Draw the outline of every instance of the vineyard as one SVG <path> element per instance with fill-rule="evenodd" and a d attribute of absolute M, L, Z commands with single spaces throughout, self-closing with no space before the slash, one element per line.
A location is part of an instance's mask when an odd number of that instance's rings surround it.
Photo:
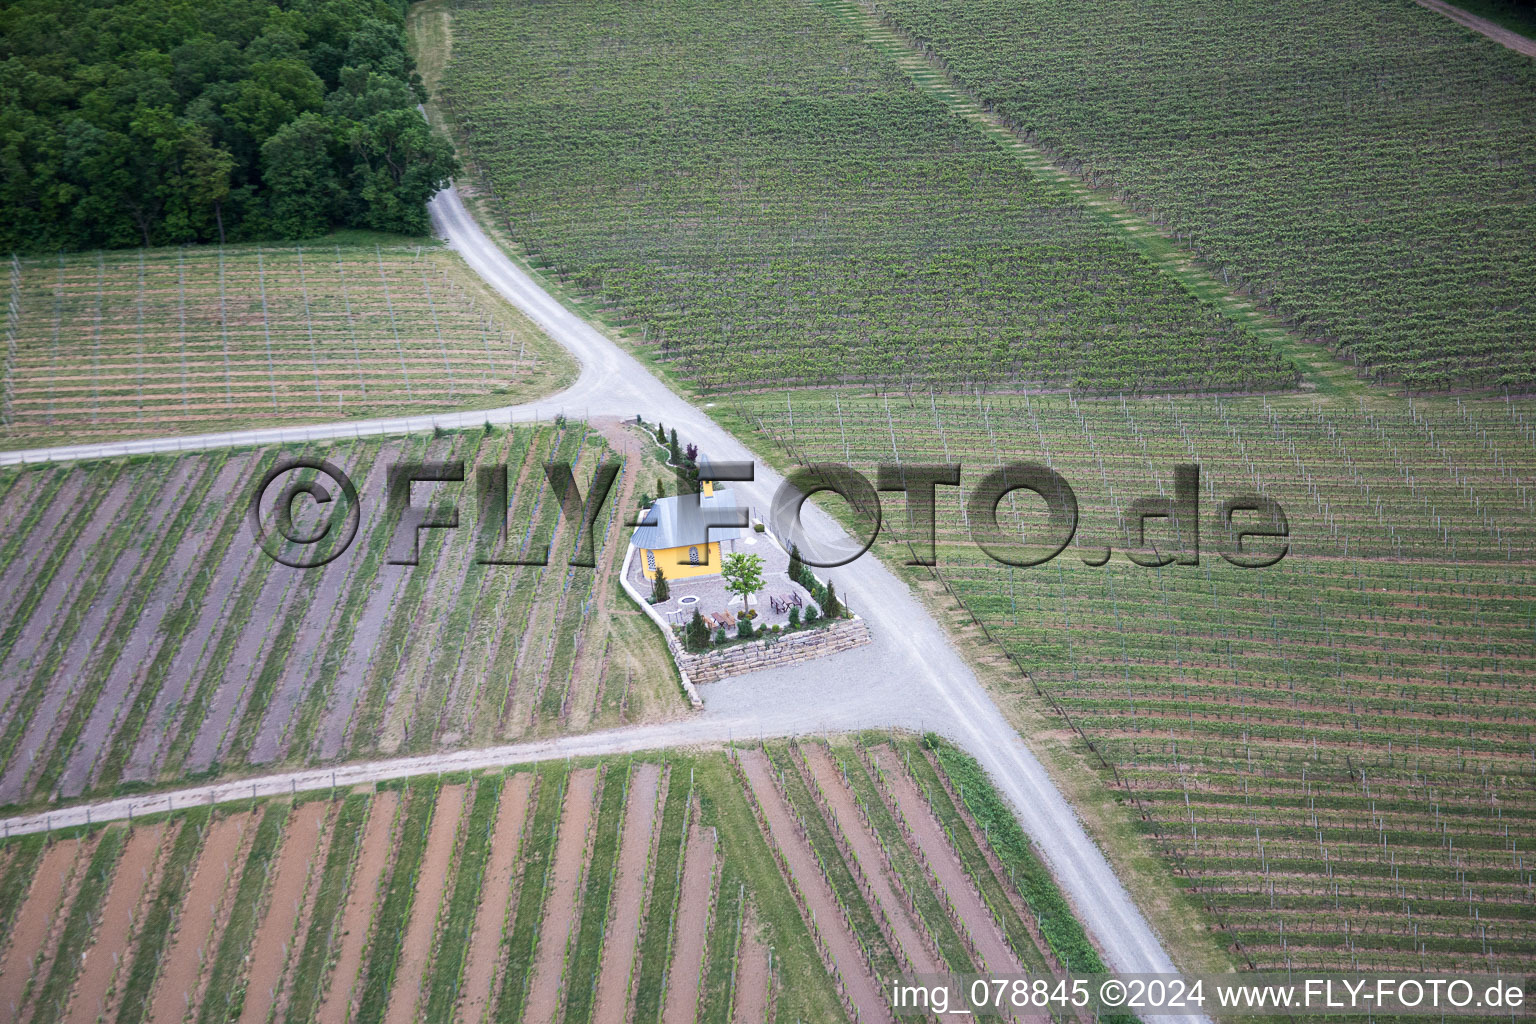
<path fill-rule="evenodd" d="M 1037 178 L 975 126 L 914 87 L 900 67 L 824 9 L 797 0 L 740 8 L 686 0 L 648 5 L 506 5 L 464 0 L 452 12 L 453 43 L 440 94 L 495 219 L 534 262 L 585 293 L 676 373 L 707 392 L 858 381 L 989 384 L 1103 390 L 1277 389 L 1293 387 L 1298 375 L 1288 360 L 1152 263 L 1063 186 Z"/>
<path fill-rule="evenodd" d="M 1073 957 L 1091 966 L 1096 956 L 1009 816 L 995 818 L 1001 800 L 966 756 L 941 742 L 872 735 L 837 742 L 571 763 L 422 778 L 346 791 L 199 809 L 88 830 L 11 839 L 0 855 L 0 1004 L 14 1021 L 120 1021 L 438 1022 L 527 1021 L 759 1024 L 766 1021 L 893 1020 L 880 983 L 898 970 L 1044 972 Z"/>
<path fill-rule="evenodd" d="M 1364 366 L 1372 376 L 1424 389 L 1502 386 L 1528 390 L 1536 380 L 1528 344 L 1536 329 L 1532 239 L 1536 232 L 1536 71 L 1531 62 L 1412 3 L 1234 5 L 1211 0 L 1162 0 L 1149 4 L 1042 2 L 1022 7 L 1010 0 L 876 0 L 880 13 L 945 68 L 958 84 L 1089 183 L 1115 192 L 1184 245 L 1224 280 L 1265 302 L 1303 336 L 1326 343 Z"/>
<path fill-rule="evenodd" d="M 872 477 L 874 463 L 963 462 L 962 487 L 938 487 L 938 567 L 903 569 L 982 651 L 1002 649 L 1014 662 L 995 677 L 1017 710 L 1038 709 L 1071 728 L 1107 784 L 1135 811 L 1148 843 L 1208 912 L 1208 921 L 1241 962 L 1265 968 L 1516 970 L 1528 961 L 1536 918 L 1536 786 L 1536 403 L 1525 401 L 1328 401 L 1318 398 L 1084 399 L 1022 396 L 880 397 L 835 393 L 750 402 L 741 409 L 795 462 L 849 461 Z M 1076 540 L 1052 562 L 1021 569 L 994 562 L 969 542 L 964 496 L 984 471 L 1017 458 L 1049 464 L 1070 482 L 1081 510 Z M 1132 565 L 1125 514 L 1135 498 L 1173 496 L 1175 464 L 1199 464 L 1199 564 Z M 1236 569 L 1220 557 L 1219 503 L 1245 490 L 1278 499 L 1289 521 L 1289 554 L 1270 569 Z M 1043 503 L 1024 490 L 1004 499 L 998 513 L 1006 532 L 1047 530 Z M 1146 544 L 1169 559 L 1193 546 L 1154 518 Z M 906 532 L 900 494 L 885 495 L 885 538 Z M 877 547 L 893 563 L 910 559 L 908 544 L 890 538 Z"/>
<path fill-rule="evenodd" d="M 319 570 L 290 569 L 261 553 L 245 522 L 248 499 L 281 452 L 270 448 L 7 470 L 0 478 L 0 583 L 11 597 L 0 616 L 0 805 L 89 794 L 255 766 L 322 763 L 383 754 L 418 752 L 648 720 L 682 713 L 675 672 L 654 627 L 620 595 L 616 574 L 626 548 L 620 502 L 633 501 L 634 475 L 622 473 L 595 523 L 596 569 L 568 566 L 575 531 L 543 480 L 544 460 L 570 461 L 584 495 L 597 465 L 622 456 L 584 424 L 346 442 L 303 451 L 329 459 L 353 477 L 362 505 L 356 539 L 339 558 Z M 386 468 L 395 462 L 463 459 L 466 484 L 416 484 L 414 502 L 438 509 L 451 499 L 460 509 L 461 529 L 420 531 L 418 566 L 396 564 L 385 513 Z M 500 558 L 523 557 L 548 543 L 549 565 L 486 565 L 474 484 L 479 467 L 507 467 L 510 510 Z"/>
<path fill-rule="evenodd" d="M 356 245 L 196 247 L 11 259 L 6 269 L 7 306 L 4 392 L 0 399 L 0 443 L 9 447 L 218 430 L 261 422 L 314 422 L 400 413 L 500 406 L 547 394 L 574 379 L 574 365 L 537 328 L 486 288 L 453 254 L 439 244 L 396 245 Z"/>

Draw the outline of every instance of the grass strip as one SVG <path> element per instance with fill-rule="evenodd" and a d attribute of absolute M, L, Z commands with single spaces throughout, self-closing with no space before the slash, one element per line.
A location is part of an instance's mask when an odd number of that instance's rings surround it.
<path fill-rule="evenodd" d="M 877 978 L 892 978 L 901 972 L 901 967 L 887 943 L 876 919 L 848 865 L 844 860 L 836 840 L 800 771 L 799 754 L 783 744 L 772 744 L 766 750 L 776 768 L 781 770 L 781 785 L 786 801 L 806 830 L 808 841 L 833 894 L 849 919 L 854 937 L 863 949 Z"/>
<path fill-rule="evenodd" d="M 378 1024 L 383 1018 L 398 962 L 401 943 L 416 892 L 419 871 L 438 794 L 437 779 L 414 780 L 404 786 L 408 801 L 406 816 L 396 840 L 396 853 L 387 891 L 377 912 L 358 1010 L 354 1020 L 358 1024 Z"/>
<path fill-rule="evenodd" d="M 543 911 L 544 900 L 557 830 L 561 814 L 568 770 L 565 763 L 544 766 L 540 771 L 538 802 L 525 844 L 516 908 L 511 933 L 506 942 L 507 969 L 494 1010 L 494 1020 L 501 1024 L 512 1024 L 520 1020 L 529 982 Z"/>
<path fill-rule="evenodd" d="M 110 579 L 112 571 L 136 534 L 155 499 L 160 496 L 156 487 L 145 485 L 145 479 L 150 471 L 141 465 L 128 485 L 131 494 L 128 507 L 120 512 L 115 523 L 82 559 L 79 577 L 74 583 L 67 610 L 61 605 L 61 622 L 41 661 L 29 667 L 33 679 L 26 689 L 13 695 L 10 706 L 15 709 L 0 736 L 0 765 L 9 766 L 27 732 L 49 686 L 59 673 L 59 667 L 93 604 Z M 68 551 L 73 545 L 60 545 Z M 34 609 L 28 609 L 28 619 Z"/>
<path fill-rule="evenodd" d="M 284 828 L 291 806 L 288 802 L 268 802 L 243 867 L 231 913 L 210 970 L 207 993 L 198 1018 L 200 1024 L 237 1020 L 241 1013 L 245 991 L 245 969 L 253 944 L 271 866 L 283 839 Z"/>
<path fill-rule="evenodd" d="M 270 649 L 254 682 L 228 751 L 222 760 L 224 764 L 244 764 L 259 734 L 270 700 L 283 675 L 323 577 L 322 572 L 305 572 L 301 581 L 299 593 L 290 601 L 284 620 L 277 630 Z M 360 453 L 357 465 L 352 468 L 351 475 L 356 479 L 366 479 L 379 449 L 376 445 L 364 443 L 351 450 Z M 331 514 L 331 528 L 339 530 L 344 511 L 338 504 Z"/>
<path fill-rule="evenodd" d="M 32 1020 L 35 1024 L 50 1024 L 63 1018 L 67 1002 L 82 961 L 82 956 L 92 938 L 103 901 L 129 829 L 125 827 L 110 827 L 103 832 L 72 905 L 49 973 L 35 999 Z"/>
<path fill-rule="evenodd" d="M 613 766 L 604 782 L 584 895 L 577 943 L 566 975 L 567 1003 L 564 1020 L 568 1024 L 587 1024 L 592 1014 L 601 963 L 612 889 L 616 871 L 621 827 L 629 789 L 629 776 L 620 783 L 618 767 Z"/>
<path fill-rule="evenodd" d="M 727 876 L 739 866 L 753 902 L 757 922 L 769 949 L 771 974 L 775 982 L 777 1020 L 846 1021 L 847 1015 L 797 901 L 766 838 L 748 796 L 744 780 L 730 761 L 711 759 L 702 765 L 698 777 L 702 820 L 720 829 Z"/>
<path fill-rule="evenodd" d="M 310 1020 L 319 1005 L 324 979 L 338 938 L 336 930 L 340 924 L 371 798 L 367 793 L 356 793 L 346 796 L 338 813 L 309 928 L 297 966 L 286 1019 L 296 1024 Z"/>
<path fill-rule="evenodd" d="M 916 740 L 902 740 L 896 748 L 904 754 L 911 774 L 928 796 L 935 816 L 943 827 L 966 873 L 976 886 L 1021 964 L 1030 972 L 1047 970 L 1044 953 L 1037 945 L 1033 936 L 1010 902 L 1002 882 L 996 875 L 973 837 L 965 820 L 950 798 L 933 766 L 924 755 Z"/>
<path fill-rule="evenodd" d="M 717 1024 L 730 1024 L 735 975 L 745 903 L 745 884 L 737 865 L 728 862 L 721 865 L 721 881 L 718 887 L 715 907 L 711 915 L 714 923 L 701 985 L 697 1020 Z"/>
<path fill-rule="evenodd" d="M 233 502 L 225 513 L 225 517 L 197 572 L 190 577 L 181 605 L 166 617 L 161 626 L 163 637 L 145 678 L 145 682 L 112 740 L 99 775 L 103 787 L 114 788 L 120 783 L 124 766 L 137 744 L 139 735 L 154 706 L 159 692 L 170 672 L 182 642 L 198 621 L 217 570 L 245 519 L 246 508 L 242 503 Z M 274 450 L 264 453 L 252 468 L 250 477 L 240 483 L 240 494 L 267 469 L 277 455 Z"/>
<path fill-rule="evenodd" d="M 1059 961 L 1072 964 L 1074 970 L 1090 973 L 1104 971 L 1104 965 L 1043 862 L 1036 856 L 1015 817 L 976 759 L 931 732 L 922 741 L 935 757 L 1001 863 L 1010 871 L 1011 881 L 1038 917 L 1040 931 Z"/>
<path fill-rule="evenodd" d="M 696 765 L 692 759 L 673 760 L 666 802 L 663 811 L 660 836 L 652 872 L 650 896 L 646 906 L 639 955 L 639 977 L 633 1020 L 638 1024 L 654 1024 L 660 1016 L 672 937 L 680 891 L 682 856 L 687 833 L 688 807 L 694 788 Z M 685 770 L 690 774 L 685 784 L 682 775 Z"/>
<path fill-rule="evenodd" d="M 861 806 L 887 854 L 901 888 L 911 899 L 920 921 L 934 938 L 947 969 L 959 974 L 978 973 L 964 942 L 954 928 L 943 904 L 929 882 L 923 868 L 906 844 L 899 824 L 889 810 L 864 765 L 845 748 L 834 747 L 830 751 L 843 769 L 855 798 Z"/>
<path fill-rule="evenodd" d="M 173 931 L 178 912 L 183 904 L 211 814 L 208 807 L 197 807 L 183 815 L 179 831 L 162 876 L 161 884 L 146 914 L 126 978 L 123 1001 L 119 1011 L 118 1024 L 141 1024 L 150 1008 L 154 984 L 159 972 L 161 958 Z"/>
<path fill-rule="evenodd" d="M 379 584 L 378 573 L 386 555 L 392 532 L 387 527 L 389 516 L 377 514 L 372 521 L 362 561 L 349 585 L 344 604 L 324 643 L 316 681 L 308 688 L 288 746 L 291 760 L 304 760 L 310 749 L 317 728 L 326 710 L 332 690 L 350 649 L 360 617 Z M 414 437 L 396 460 L 401 463 L 420 460 L 427 441 Z"/>
<path fill-rule="evenodd" d="M 439 929 L 436 954 L 429 985 L 424 1018 L 428 1021 L 450 1021 L 453 1017 L 475 921 L 503 783 L 502 775 L 483 777 L 477 782 L 458 862 L 447 914 Z"/>
<path fill-rule="evenodd" d="M 140 616 L 156 590 L 165 568 L 173 556 L 179 541 L 192 529 L 192 523 L 227 457 L 227 453 L 214 453 L 203 465 L 199 479 L 193 483 L 171 523 L 160 532 L 159 543 L 146 570 L 131 588 L 127 598 L 130 605 L 103 644 L 102 653 L 93 659 L 91 672 L 80 695 L 71 708 L 65 725 L 34 785 L 34 791 L 45 793 L 52 791 L 73 755 L 75 745 L 95 709 L 103 688 L 112 674 L 122 650 L 131 638 Z"/>

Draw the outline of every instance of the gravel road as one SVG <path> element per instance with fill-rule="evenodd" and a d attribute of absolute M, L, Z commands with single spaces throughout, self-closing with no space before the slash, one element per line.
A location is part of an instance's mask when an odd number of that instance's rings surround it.
<path fill-rule="evenodd" d="M 230 799 L 341 786 L 432 772 L 482 768 L 528 761 L 871 727 L 931 729 L 949 737 L 980 760 L 1019 814 L 1021 822 L 1114 968 L 1124 971 L 1171 973 L 1175 968 L 1158 939 L 1043 768 L 906 585 L 870 555 L 830 573 L 850 606 L 869 622 L 872 644 L 806 664 L 701 686 L 705 709 L 683 720 L 521 744 L 274 774 L 246 780 L 133 797 L 0 821 L 7 835 Z M 430 204 L 435 228 L 485 280 L 579 359 L 581 372 L 573 387 L 544 401 L 492 410 L 2 453 L 0 463 L 105 457 L 140 453 L 424 431 L 546 419 L 556 414 L 658 418 L 717 461 L 753 458 L 742 443 L 652 375 L 644 366 L 540 288 L 486 236 L 450 187 Z M 764 511 L 781 477 L 758 463 L 755 482 L 732 484 L 747 504 Z M 811 537 L 842 537 L 841 528 L 828 516 L 808 504 L 805 525 Z"/>

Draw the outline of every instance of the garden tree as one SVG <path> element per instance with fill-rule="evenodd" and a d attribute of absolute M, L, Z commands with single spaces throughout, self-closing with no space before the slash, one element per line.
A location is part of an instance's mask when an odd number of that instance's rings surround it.
<path fill-rule="evenodd" d="M 762 573 L 764 561 L 760 555 L 733 552 L 722 557 L 721 572 L 727 591 L 742 598 L 744 610 L 748 607 L 749 597 L 763 588 L 764 582 Z"/>
<path fill-rule="evenodd" d="M 750 639 L 754 634 L 754 628 L 751 620 L 744 617 L 738 620 L 738 638 L 745 639 Z"/>
<path fill-rule="evenodd" d="M 680 463 L 680 453 L 678 436 L 675 427 L 670 432 L 668 441 L 669 457 L 669 461 L 674 464 Z"/>
<path fill-rule="evenodd" d="M 793 629 L 799 626 L 800 622 L 800 608 L 793 606 L 789 609 L 788 616 L 788 624 L 789 628 Z"/>
<path fill-rule="evenodd" d="M 430 129 L 415 108 L 423 94 L 403 42 L 403 4 L 324 0 L 288 5 L 269 0 L 217 0 L 197 6 L 174 0 L 23 0 L 6 5 L 0 63 L 0 246 L 8 252 L 308 236 L 342 225 L 417 232 L 426 228 L 425 201 L 457 169 L 449 144 Z"/>
<path fill-rule="evenodd" d="M 703 650 L 709 646 L 710 636 L 708 627 L 699 611 L 696 609 L 687 627 L 685 635 L 685 642 L 687 647 L 692 650 Z"/>
<path fill-rule="evenodd" d="M 805 568 L 796 544 L 792 544 L 789 558 L 788 575 L 791 580 L 797 583 L 801 583 Z"/>
<path fill-rule="evenodd" d="M 658 604 L 668 601 L 670 596 L 668 583 L 664 576 L 662 568 L 658 565 L 654 579 L 651 597 L 651 603 Z"/>
<path fill-rule="evenodd" d="M 655 433 L 657 443 L 664 445 L 667 443 L 667 434 L 662 424 L 658 421 Z"/>
<path fill-rule="evenodd" d="M 826 592 L 823 611 L 828 620 L 842 617 L 842 607 L 838 600 L 835 590 L 835 584 L 829 579 L 826 586 Z"/>

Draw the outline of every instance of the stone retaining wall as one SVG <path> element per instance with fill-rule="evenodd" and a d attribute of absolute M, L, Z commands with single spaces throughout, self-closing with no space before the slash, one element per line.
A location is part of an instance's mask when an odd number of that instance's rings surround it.
<path fill-rule="evenodd" d="M 863 619 L 854 618 L 818 628 L 781 635 L 777 638 L 745 643 L 722 650 L 697 654 L 675 650 L 680 669 L 696 684 L 710 683 L 728 677 L 821 657 L 863 645 L 870 641 L 868 629 Z"/>

